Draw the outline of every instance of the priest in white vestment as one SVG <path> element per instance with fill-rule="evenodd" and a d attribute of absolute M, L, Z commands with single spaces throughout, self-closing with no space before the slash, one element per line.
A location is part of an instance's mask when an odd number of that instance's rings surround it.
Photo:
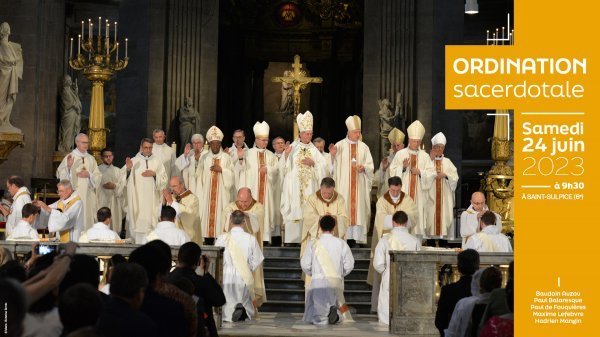
<path fill-rule="evenodd" d="M 431 238 L 454 239 L 454 233 L 452 233 L 454 219 L 455 193 L 459 178 L 457 170 L 451 160 L 444 156 L 444 151 L 446 142 L 446 138 L 444 134 L 439 131 L 432 139 L 432 148 L 430 156 L 433 164 L 428 168 L 429 172 L 425 177 L 431 180 L 426 202 L 426 235 Z"/>
<path fill-rule="evenodd" d="M 12 241 L 31 240 L 38 241 L 39 237 L 38 232 L 33 227 L 40 211 L 41 210 L 29 202 L 21 207 L 21 218 L 14 227 L 10 235 L 9 234 L 6 238 L 7 241 Z"/>
<path fill-rule="evenodd" d="M 175 222 L 178 228 L 183 230 L 190 239 L 200 245 L 203 241 L 200 228 L 199 203 L 198 199 L 186 186 L 182 177 L 178 176 L 172 176 L 169 181 L 169 189 L 163 189 L 163 200 L 162 204 L 173 207 L 176 211 L 176 217 Z"/>
<path fill-rule="evenodd" d="M 175 165 L 180 172 L 184 180 L 185 184 L 192 193 L 202 201 L 202 174 L 201 157 L 206 153 L 203 153 L 204 141 L 204 137 L 200 134 L 193 134 L 191 140 L 191 144 L 186 144 L 182 155 L 177 158 Z"/>
<path fill-rule="evenodd" d="M 333 162 L 331 158 L 331 154 L 327 152 L 324 151 L 326 143 L 324 139 L 320 137 L 317 137 L 312 141 L 315 146 L 323 156 L 324 159 L 328 166 L 327 173 L 327 177 L 331 177 L 333 173 Z"/>
<path fill-rule="evenodd" d="M 377 312 L 380 285 L 381 281 L 381 277 L 374 268 L 373 261 L 375 254 L 375 250 L 380 239 L 392 229 L 392 218 L 395 213 L 399 211 L 405 212 L 408 218 L 406 226 L 408 229 L 415 224 L 418 217 L 418 211 L 416 205 L 408 195 L 402 191 L 402 180 L 396 176 L 388 178 L 388 191 L 381 197 L 377 200 L 376 207 L 376 213 L 372 239 L 371 242 L 371 261 L 369 268 L 367 279 L 367 283 L 373 286 L 371 301 L 371 311 Z"/>
<path fill-rule="evenodd" d="M 191 241 L 191 240 L 184 230 L 178 228 L 174 221 L 176 217 L 176 210 L 170 206 L 161 206 L 160 222 L 157 223 L 155 228 L 147 235 L 145 242 L 149 242 L 155 240 L 161 240 L 171 246 L 180 246 Z"/>
<path fill-rule="evenodd" d="M 466 211 L 461 214 L 460 227 L 460 232 L 462 239 L 462 248 L 464 249 L 467 242 L 470 237 L 480 231 L 480 220 L 482 215 L 489 210 L 488 206 L 486 204 L 486 200 L 485 195 L 481 192 L 478 191 L 473 193 L 470 200 L 471 204 Z M 501 233 L 502 227 L 502 221 L 500 215 L 494 213 L 496 216 L 496 224 L 493 228 L 496 233 Z"/>
<path fill-rule="evenodd" d="M 231 156 L 232 162 L 243 156 L 249 148 L 245 142 L 245 134 L 244 130 L 236 129 L 233 134 L 233 144 L 228 148 L 223 149 L 223 151 Z"/>
<path fill-rule="evenodd" d="M 336 220 L 331 216 L 323 216 L 320 221 L 321 234 L 319 239 L 313 240 L 308 244 L 305 253 L 301 259 L 301 267 L 305 274 L 312 277 L 307 290 L 305 309 L 303 320 L 315 324 L 334 324 L 340 321 L 353 321 L 344 297 L 344 279 L 354 268 L 354 259 L 349 246 L 345 241 L 334 236 L 333 231 Z"/>
<path fill-rule="evenodd" d="M 237 210 L 244 212 L 246 217 L 242 227 L 246 233 L 251 234 L 255 237 L 262 252 L 264 243 L 263 232 L 264 226 L 263 222 L 265 210 L 262 204 L 253 198 L 251 190 L 246 187 L 241 187 L 237 194 L 236 201 L 232 202 L 224 209 L 223 214 L 224 223 L 223 224 L 225 233 L 230 230 L 231 218 L 231 214 Z M 254 280 L 255 304 L 257 308 L 267 301 L 266 293 L 266 289 L 264 281 L 264 274 L 262 264 L 253 271 Z"/>
<path fill-rule="evenodd" d="M 34 205 L 42 210 L 38 220 L 40 224 L 39 228 L 48 228 L 49 233 L 54 233 L 61 242 L 77 242 L 81 234 L 84 230 L 84 209 L 83 204 L 78 194 L 73 188 L 69 180 L 61 180 L 57 185 L 57 192 L 60 198 L 58 201 L 50 205 L 46 205 L 43 201 L 39 200 L 34 201 Z"/>
<path fill-rule="evenodd" d="M 160 129 L 154 129 L 152 136 L 154 141 L 152 151 L 153 156 L 159 159 L 162 163 L 164 167 L 165 173 L 168 179 L 174 175 L 178 175 L 179 173 L 175 167 L 175 163 L 176 157 L 175 150 L 170 146 L 165 143 L 166 137 L 164 130 Z"/>
<path fill-rule="evenodd" d="M 284 177 L 284 161 L 280 160 L 284 156 L 285 144 L 285 140 L 281 137 L 275 137 L 272 141 L 273 153 L 278 162 L 278 174 L 273 185 L 273 203 L 278 207 L 274 213 L 273 223 L 274 223 L 271 235 L 272 241 L 271 239 L 272 244 L 281 246 L 282 240 L 282 231 L 283 219 L 280 208 L 281 202 L 281 196 Z"/>
<path fill-rule="evenodd" d="M 97 212 L 97 216 L 98 222 L 94 224 L 91 228 L 86 231 L 80 236 L 79 241 L 80 243 L 97 242 L 104 242 L 115 243 L 121 239 L 118 233 L 111 229 L 112 215 L 112 211 L 107 207 L 101 207 Z"/>
<path fill-rule="evenodd" d="M 244 187 L 248 187 L 256 199 L 264 208 L 264 212 L 263 227 L 261 228 L 262 240 L 268 244 L 271 242 L 271 234 L 275 224 L 275 213 L 280 211 L 280 205 L 275 203 L 274 193 L 278 183 L 279 169 L 278 161 L 274 154 L 267 149 L 269 134 L 269 125 L 263 121 L 262 123 L 256 122 L 253 128 L 255 136 L 255 142 L 254 147 L 246 151 L 244 155 L 236 160 L 234 164 L 236 179 L 236 187 L 238 191 Z"/>
<path fill-rule="evenodd" d="M 397 152 L 390 166 L 390 170 L 391 174 L 401 177 L 402 181 L 402 191 L 406 193 L 416 204 L 418 212 L 418 217 L 415 224 L 410 230 L 412 234 L 424 237 L 425 233 L 426 202 L 429 186 L 427 183 L 431 184 L 431 179 L 425 179 L 425 175 L 429 174 L 428 167 L 432 165 L 430 156 L 420 148 L 422 143 L 422 139 L 425 134 L 425 127 L 416 119 L 407 129 L 409 139 L 408 143 L 408 147 Z"/>
<path fill-rule="evenodd" d="M 376 271 L 381 274 L 381 283 L 379 293 L 378 305 L 377 310 L 379 322 L 389 325 L 389 309 L 390 263 L 390 258 L 389 251 L 416 251 L 420 250 L 421 244 L 420 240 L 409 233 L 407 227 L 408 217 L 406 213 L 402 211 L 395 212 L 392 219 L 393 227 L 390 233 L 384 234 L 378 243 L 375 250 L 375 255 L 373 259 L 373 264 Z"/>
<path fill-rule="evenodd" d="M 361 121 L 359 117 L 355 115 L 347 118 L 345 122 L 348 130 L 347 137 L 329 148 L 330 153 L 334 161 L 334 170 L 333 177 L 337 184 L 337 190 L 346 202 L 346 208 L 349 222 L 346 234 L 346 238 L 349 242 L 351 247 L 357 243 L 362 244 L 366 244 L 370 221 L 371 211 L 371 204 L 370 199 L 373 178 L 374 166 L 372 157 L 368 146 L 360 140 L 361 132 Z"/>
<path fill-rule="evenodd" d="M 333 235 L 344 240 L 348 224 L 348 219 L 345 200 L 340 194 L 335 191 L 335 182 L 330 176 L 322 179 L 319 190 L 308 198 L 303 210 L 304 216 L 302 236 L 301 247 L 301 255 L 302 257 L 308 243 L 312 240 L 319 238 L 321 231 L 319 224 L 320 219 L 324 216 L 328 215 L 336 219 L 336 225 L 333 231 Z"/>
<path fill-rule="evenodd" d="M 6 186 L 8 191 L 12 197 L 13 201 L 9 208 L 0 205 L 0 210 L 7 219 L 6 222 L 6 236 L 9 236 L 12 232 L 13 228 L 17 225 L 22 218 L 22 209 L 25 204 L 31 203 L 31 196 L 29 191 L 25 185 L 23 178 L 19 176 L 13 175 L 6 180 Z"/>
<path fill-rule="evenodd" d="M 127 198 L 127 236 L 133 238 L 135 243 L 144 243 L 146 236 L 157 225 L 159 214 L 158 212 L 162 197 L 161 192 L 166 187 L 168 179 L 162 161 L 153 155 L 152 148 L 153 140 L 145 138 L 141 141 L 140 152 L 133 158 L 126 157 L 126 164 L 121 170 L 121 184 L 127 188 L 126 198 Z"/>
<path fill-rule="evenodd" d="M 284 179 L 281 197 L 281 211 L 284 223 L 284 242 L 288 245 L 293 244 L 298 246 L 301 241 L 302 226 L 303 215 L 302 211 L 307 199 L 319 189 L 319 184 L 322 179 L 327 176 L 327 172 L 328 166 L 321 154 L 311 141 L 313 133 L 313 117 L 309 110 L 306 113 L 297 115 L 297 121 L 299 132 L 299 138 L 287 146 L 282 157 L 282 162 L 284 174 Z"/>
<path fill-rule="evenodd" d="M 509 238 L 505 235 L 496 231 L 496 214 L 490 211 L 486 211 L 481 217 L 480 225 L 481 231 L 472 235 L 466 243 L 464 249 L 473 249 L 481 253 L 488 252 L 495 253 L 500 252 L 505 253 L 513 251 Z"/>
<path fill-rule="evenodd" d="M 111 213 L 111 222 L 109 225 L 113 231 L 121 232 L 122 227 L 122 221 L 124 217 L 125 187 L 120 185 L 122 181 L 121 176 L 121 169 L 116 167 L 113 165 L 114 155 L 113 150 L 106 148 L 101 151 L 101 156 L 103 163 L 97 167 L 102 175 L 100 185 L 96 190 L 97 192 L 98 208 L 106 207 L 110 209 Z"/>
<path fill-rule="evenodd" d="M 230 156 L 222 150 L 221 146 L 223 137 L 222 131 L 214 125 L 207 132 L 206 137 L 209 143 L 210 149 L 206 154 L 201 157 L 202 183 L 202 204 L 200 208 L 200 214 L 202 234 L 206 244 L 213 244 L 216 237 L 223 232 L 223 210 L 230 202 L 234 185 L 234 169 Z"/>
<path fill-rule="evenodd" d="M 89 139 L 87 135 L 81 133 L 76 136 L 75 140 L 76 148 L 61 161 L 56 173 L 56 177 L 60 180 L 69 180 L 77 193 L 83 204 L 84 212 L 84 228 L 88 230 L 95 222 L 95 216 L 98 209 L 96 191 L 100 186 L 102 175 L 99 169 L 95 158 L 87 152 L 89 145 Z"/>
<path fill-rule="evenodd" d="M 373 184 L 377 189 L 377 198 L 379 198 L 387 192 L 389 187 L 388 183 L 388 179 L 392 176 L 390 168 L 390 165 L 392 162 L 396 153 L 404 148 L 405 134 L 397 128 L 393 128 L 388 135 L 388 139 L 391 145 L 390 144 L 389 154 L 383 158 L 381 162 L 378 170 L 374 173 L 374 177 Z"/>
<path fill-rule="evenodd" d="M 226 299 L 226 303 L 222 308 L 223 316 L 223 320 L 229 322 L 242 320 L 246 318 L 251 319 L 256 316 L 254 282 L 253 271 L 259 267 L 264 259 L 258 242 L 254 236 L 245 232 L 242 226 L 246 217 L 242 211 L 234 211 L 231 215 L 231 228 L 229 232 L 220 235 L 216 241 L 215 246 L 225 247 L 223 255 L 224 260 L 223 269 L 223 289 Z"/>

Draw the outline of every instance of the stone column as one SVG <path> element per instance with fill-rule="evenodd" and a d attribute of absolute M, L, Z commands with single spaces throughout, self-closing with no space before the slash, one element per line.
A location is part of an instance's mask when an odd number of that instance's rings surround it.
<path fill-rule="evenodd" d="M 12 174 L 22 175 L 28 185 L 30 177 L 53 177 L 52 158 L 55 146 L 57 123 L 57 98 L 61 77 L 66 71 L 66 56 L 64 51 L 68 46 L 64 23 L 65 5 L 63 0 L 49 0 L 45 1 L 0 1 L 1 22 L 8 22 L 11 28 L 10 41 L 21 44 L 24 62 L 23 78 L 19 82 L 17 99 L 11 112 L 11 123 L 22 130 L 25 137 L 25 147 L 14 149 L 6 161 L 0 167 L 0 176 L 5 178 Z"/>

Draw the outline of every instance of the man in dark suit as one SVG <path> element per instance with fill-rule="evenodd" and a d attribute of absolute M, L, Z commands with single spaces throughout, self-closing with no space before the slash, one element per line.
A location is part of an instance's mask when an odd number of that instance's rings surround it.
<path fill-rule="evenodd" d="M 478 252 L 471 249 L 467 249 L 457 255 L 457 264 L 458 270 L 461 275 L 460 279 L 456 282 L 442 287 L 438 303 L 435 320 L 435 325 L 440 332 L 440 336 L 444 337 L 444 330 L 447 328 L 456 304 L 460 299 L 471 296 L 471 284 L 472 276 L 477 269 L 478 271 L 480 262 Z"/>

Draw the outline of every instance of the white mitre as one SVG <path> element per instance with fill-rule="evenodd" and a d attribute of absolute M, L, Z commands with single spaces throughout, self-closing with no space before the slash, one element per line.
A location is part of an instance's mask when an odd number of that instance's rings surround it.
<path fill-rule="evenodd" d="M 262 122 L 256 122 L 254 126 L 253 127 L 253 131 L 256 139 L 257 138 L 268 138 L 270 129 L 269 125 L 264 121 Z"/>
<path fill-rule="evenodd" d="M 422 140 L 425 134 L 425 129 L 421 122 L 417 120 L 415 120 L 407 129 L 407 131 L 409 139 L 413 139 Z"/>
<path fill-rule="evenodd" d="M 391 144 L 403 144 L 405 139 L 405 135 L 403 132 L 398 129 L 394 127 L 390 132 L 388 135 L 388 140 L 389 140 Z"/>
<path fill-rule="evenodd" d="M 361 130 L 361 120 L 359 116 L 353 115 L 354 116 L 349 116 L 345 121 L 346 126 L 348 130 L 348 131 Z"/>
<path fill-rule="evenodd" d="M 297 117 L 297 121 L 299 132 L 312 131 L 313 129 L 313 116 L 311 112 L 307 110 L 304 114 L 300 113 Z"/>
<path fill-rule="evenodd" d="M 217 141 L 222 141 L 224 137 L 224 135 L 223 133 L 219 128 L 215 126 L 211 126 L 208 130 L 206 136 L 208 142 Z"/>
<path fill-rule="evenodd" d="M 431 139 L 432 145 L 433 146 L 440 144 L 445 145 L 447 141 L 445 135 L 441 132 L 439 132 Z"/>

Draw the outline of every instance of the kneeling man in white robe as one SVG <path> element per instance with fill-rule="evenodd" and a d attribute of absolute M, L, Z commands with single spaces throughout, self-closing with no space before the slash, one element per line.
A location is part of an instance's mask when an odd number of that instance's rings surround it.
<path fill-rule="evenodd" d="M 223 307 L 223 321 L 235 322 L 247 319 L 251 319 L 256 316 L 255 303 L 255 292 L 253 271 L 257 269 L 263 261 L 264 257 L 261 250 L 258 242 L 254 236 L 245 232 L 242 226 L 245 220 L 245 213 L 239 210 L 236 210 L 231 213 L 230 220 L 230 231 L 219 236 L 216 241 L 215 246 L 225 247 L 224 254 L 223 279 L 223 289 L 226 299 L 226 303 Z"/>
<path fill-rule="evenodd" d="M 68 242 L 70 241 L 77 242 L 84 228 L 84 209 L 82 201 L 77 192 L 75 192 L 69 180 L 61 180 L 57 185 L 57 190 L 60 200 L 48 206 L 43 202 L 39 200 L 34 201 L 34 205 L 42 210 L 39 219 L 41 224 L 37 228 L 48 228 L 49 233 L 56 233 L 56 237 L 62 242 Z"/>
<path fill-rule="evenodd" d="M 23 205 L 21 209 L 21 218 L 13 228 L 11 233 L 6 239 L 7 241 L 28 240 L 32 240 L 39 241 L 38 231 L 33 228 L 33 224 L 34 224 L 37 217 L 41 210 L 29 202 L 28 204 Z"/>
<path fill-rule="evenodd" d="M 463 249 L 474 249 L 480 253 L 485 252 L 513 252 L 512 246 L 508 237 L 501 233 L 497 233 L 496 220 L 496 214 L 490 211 L 486 211 L 481 217 L 480 224 L 481 231 L 478 233 L 471 236 Z"/>
<path fill-rule="evenodd" d="M 404 211 L 397 211 L 392 218 L 392 222 L 393 228 L 390 233 L 384 235 L 379 241 L 376 247 L 373 263 L 374 267 L 377 272 L 382 274 L 377 310 L 379 322 L 389 325 L 389 294 L 390 260 L 389 251 L 416 251 L 420 250 L 421 244 L 419 239 L 409 233 L 407 228 L 408 216 Z"/>
<path fill-rule="evenodd" d="M 319 224 L 322 232 L 319 239 L 311 241 L 307 246 L 306 250 L 301 260 L 301 267 L 306 274 L 312 277 L 307 293 L 303 320 L 315 324 L 334 324 L 340 321 L 353 321 L 344 297 L 344 277 L 354 269 L 354 259 L 348 244 L 343 240 L 332 235 L 336 220 L 332 216 L 326 215 L 321 218 Z"/>
<path fill-rule="evenodd" d="M 79 241 L 81 243 L 85 243 L 97 241 L 104 242 L 109 242 L 114 243 L 122 238 L 118 235 L 115 231 L 111 230 L 112 214 L 111 210 L 107 207 L 101 207 L 97 212 L 96 216 L 98 220 L 94 225 L 80 236 Z"/>
<path fill-rule="evenodd" d="M 170 246 L 180 246 L 192 240 L 190 238 L 183 229 L 178 228 L 175 222 L 177 212 L 172 206 L 162 206 L 161 210 L 160 221 L 156 226 L 157 227 L 146 236 L 146 243 L 155 240 L 162 240 Z"/>

